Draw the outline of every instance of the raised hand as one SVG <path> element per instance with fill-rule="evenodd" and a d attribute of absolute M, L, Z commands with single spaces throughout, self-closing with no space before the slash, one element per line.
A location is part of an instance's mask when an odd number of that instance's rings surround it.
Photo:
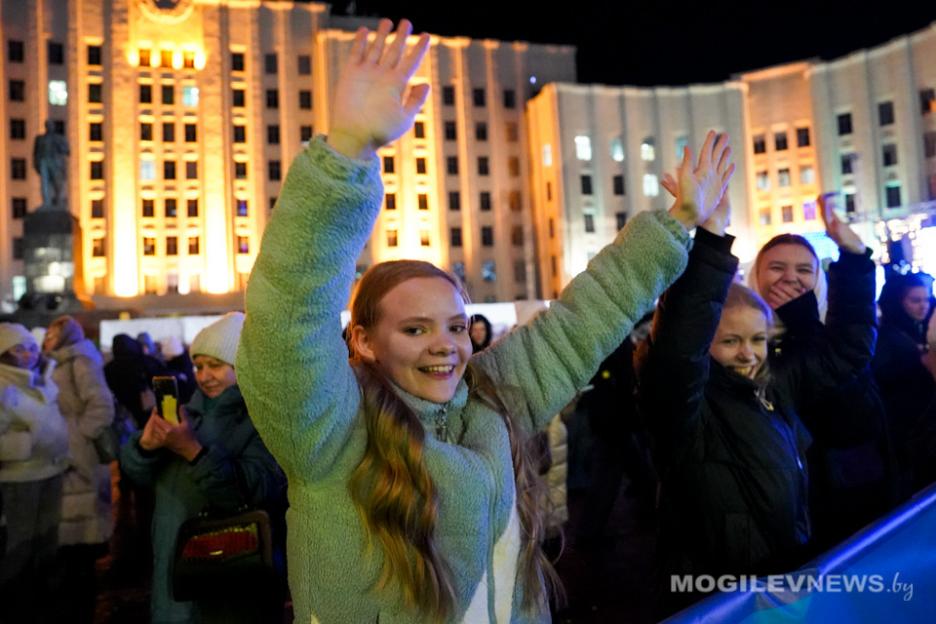
<path fill-rule="evenodd" d="M 391 142 L 407 131 L 428 96 L 429 88 L 427 84 L 412 85 L 407 94 L 407 86 L 428 48 L 429 38 L 427 34 L 421 35 L 417 43 L 406 51 L 406 40 L 413 28 L 409 20 L 401 20 L 392 40 L 387 45 L 387 39 L 392 27 L 392 21 L 383 18 L 380 23 L 373 41 L 368 45 L 368 30 L 362 27 L 357 32 L 346 64 L 336 86 L 334 103 L 328 142 L 334 149 L 352 158 L 365 158 L 373 155 L 378 148 Z"/>
<path fill-rule="evenodd" d="M 198 454 L 202 447 L 195 434 L 192 428 L 191 421 L 183 406 L 179 411 L 180 425 L 170 425 L 170 429 L 167 433 L 165 439 L 165 447 L 175 453 L 190 461 Z"/>
<path fill-rule="evenodd" d="M 689 229 L 707 221 L 712 213 L 722 200 L 735 167 L 731 160 L 731 150 L 728 144 L 728 135 L 724 133 L 719 136 L 713 131 L 709 131 L 700 152 L 698 160 L 693 167 L 691 150 L 687 147 L 684 153 L 683 159 L 677 170 L 676 189 L 667 189 L 674 193 L 675 201 L 669 213 Z"/>
<path fill-rule="evenodd" d="M 700 224 L 700 227 L 718 236 L 724 236 L 727 228 L 730 223 L 730 200 L 728 192 L 726 190 L 715 209 L 706 221 Z M 678 187 L 678 182 L 668 173 L 663 176 L 661 184 L 673 197 L 677 197 Z"/>
<path fill-rule="evenodd" d="M 771 308 L 775 310 L 787 303 L 805 294 L 806 290 L 799 286 L 781 281 L 780 280 L 773 284 L 769 289 L 765 297 L 765 300 Z"/>
<path fill-rule="evenodd" d="M 864 243 L 851 227 L 837 216 L 835 210 L 838 206 L 839 194 L 833 192 L 820 194 L 817 199 L 827 234 L 841 249 L 856 254 L 864 254 L 866 247 Z"/>

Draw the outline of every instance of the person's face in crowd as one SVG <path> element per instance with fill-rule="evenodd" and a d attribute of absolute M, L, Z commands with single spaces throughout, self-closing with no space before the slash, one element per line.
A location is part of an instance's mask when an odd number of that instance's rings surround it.
<path fill-rule="evenodd" d="M 470 339 L 476 344 L 480 345 L 485 342 L 488 333 L 486 324 L 480 320 L 471 324 L 470 329 Z"/>
<path fill-rule="evenodd" d="M 366 329 L 359 325 L 352 329 L 352 339 L 356 351 L 363 358 L 374 363 L 387 377 L 404 390 L 420 398 L 439 403 L 447 402 L 453 397 L 473 350 L 468 331 L 469 321 L 461 295 L 449 281 L 440 277 L 420 277 L 406 280 L 389 290 L 379 303 L 379 318 L 373 327 Z"/>
<path fill-rule="evenodd" d="M 724 309 L 713 341 L 710 347 L 710 354 L 718 363 L 737 374 L 750 379 L 754 378 L 766 360 L 768 348 L 768 325 L 764 312 L 745 305 L 740 305 Z"/>
<path fill-rule="evenodd" d="M 910 317 L 919 322 L 925 320 L 930 304 L 929 294 L 926 288 L 922 286 L 919 286 L 908 289 L 902 300 L 902 305 L 904 310 Z"/>
<path fill-rule="evenodd" d="M 18 344 L 12 347 L 5 352 L 5 361 L 16 367 L 31 370 L 37 366 L 39 358 L 39 349 L 37 344 L 31 342 L 26 344 Z"/>
<path fill-rule="evenodd" d="M 761 296 L 769 301 L 768 294 L 772 285 L 781 282 L 793 288 L 801 295 L 815 288 L 817 280 L 818 263 L 815 257 L 806 247 L 796 244 L 780 244 L 764 252 L 758 267 L 757 280 Z"/>
<path fill-rule="evenodd" d="M 45 354 L 55 350 L 61 338 L 61 333 L 60 326 L 54 325 L 47 330 L 43 339 L 42 350 Z"/>
<path fill-rule="evenodd" d="M 222 394 L 226 389 L 237 383 L 235 371 L 231 365 L 208 355 L 198 354 L 193 359 L 197 383 L 203 394 L 209 398 L 215 398 Z"/>

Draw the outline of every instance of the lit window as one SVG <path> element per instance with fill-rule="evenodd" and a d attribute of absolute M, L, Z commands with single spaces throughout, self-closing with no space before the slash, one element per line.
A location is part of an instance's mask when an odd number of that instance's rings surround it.
<path fill-rule="evenodd" d="M 586 233 L 594 233 L 595 231 L 594 215 L 590 213 L 584 213 L 584 228 Z"/>
<path fill-rule="evenodd" d="M 815 200 L 808 200 L 803 203 L 803 210 L 804 220 L 810 221 L 811 220 L 815 220 L 817 212 L 816 211 L 817 206 Z"/>
<path fill-rule="evenodd" d="M 655 144 L 653 138 L 646 138 L 641 144 L 641 159 L 645 161 L 655 161 Z"/>
<path fill-rule="evenodd" d="M 552 166 L 552 153 L 550 144 L 545 144 L 542 149 L 543 153 L 543 166 L 548 167 Z"/>
<path fill-rule="evenodd" d="M 106 254 L 106 238 L 92 238 L 92 257 L 104 257 Z"/>
<path fill-rule="evenodd" d="M 249 254 L 249 237 L 245 236 L 237 236 L 237 254 Z"/>
<path fill-rule="evenodd" d="M 611 142 L 611 155 L 612 159 L 616 162 L 623 162 L 625 158 L 625 154 L 624 147 L 623 143 L 620 137 L 615 137 Z"/>
<path fill-rule="evenodd" d="M 496 280 L 496 266 L 494 260 L 485 260 L 482 264 L 482 279 L 487 282 L 492 282 Z"/>
<path fill-rule="evenodd" d="M 643 175 L 643 192 L 646 197 L 655 197 L 659 195 L 659 184 L 657 175 L 648 173 Z"/>
<path fill-rule="evenodd" d="M 762 191 L 769 190 L 770 186 L 770 182 L 769 175 L 767 171 L 758 171 L 756 175 L 756 188 Z"/>
<path fill-rule="evenodd" d="M 582 135 L 577 135 L 574 140 L 575 142 L 577 160 L 586 161 L 591 161 L 592 157 L 592 151 L 590 137 Z"/>
<path fill-rule="evenodd" d="M 51 80 L 48 84 L 48 97 L 50 105 L 62 106 L 66 106 L 68 98 L 67 83 L 61 80 Z"/>
<path fill-rule="evenodd" d="M 793 205 L 784 205 L 781 210 L 782 212 L 782 221 L 785 223 L 789 223 L 793 222 Z"/>
<path fill-rule="evenodd" d="M 144 255 L 150 256 L 155 255 L 156 251 L 155 246 L 155 238 L 149 237 L 143 237 L 143 251 Z"/>
<path fill-rule="evenodd" d="M 790 170 L 787 168 L 782 168 L 777 171 L 778 177 L 778 187 L 788 187 L 791 185 L 791 181 Z"/>
<path fill-rule="evenodd" d="M 421 229 L 420 232 L 420 245 L 426 247 L 430 246 L 430 234 L 429 230 Z"/>
<path fill-rule="evenodd" d="M 811 166 L 802 166 L 800 169 L 800 174 L 801 184 L 813 184 L 815 181 L 815 169 Z"/>
<path fill-rule="evenodd" d="M 759 214 L 759 219 L 760 225 L 771 225 L 771 209 L 768 207 L 760 209 Z"/>
<path fill-rule="evenodd" d="M 156 170 L 155 161 L 148 159 L 144 159 L 140 161 L 140 179 L 144 181 L 153 181 L 156 177 Z"/>
<path fill-rule="evenodd" d="M 387 247 L 398 247 L 398 233 L 396 229 L 387 230 Z"/>
<path fill-rule="evenodd" d="M 189 85 L 187 86 L 183 86 L 183 106 L 188 107 L 197 107 L 199 103 L 199 88 L 196 86 Z"/>

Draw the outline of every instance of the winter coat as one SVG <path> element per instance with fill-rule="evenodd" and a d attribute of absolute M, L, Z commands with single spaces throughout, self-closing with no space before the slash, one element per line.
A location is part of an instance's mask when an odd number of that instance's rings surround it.
<path fill-rule="evenodd" d="M 191 602 L 177 602 L 172 599 L 170 571 L 178 529 L 184 521 L 207 509 L 223 514 L 233 514 L 246 505 L 267 508 L 273 515 L 285 506 L 285 477 L 259 437 L 249 417 L 239 389 L 236 385 L 228 388 L 213 401 L 208 401 L 199 389 L 185 407 L 198 441 L 207 449 L 191 463 L 169 450 L 144 451 L 138 444 L 142 432 L 136 432 L 122 449 L 120 459 L 123 470 L 137 484 L 155 488 L 155 510 L 151 529 L 154 554 L 151 613 L 153 623 L 194 621 L 196 604 Z"/>
<path fill-rule="evenodd" d="M 569 512 L 567 502 L 568 452 L 568 431 L 561 415 L 556 415 L 549 423 L 546 429 L 540 435 L 545 435 L 549 450 L 549 466 L 543 477 L 546 486 L 545 515 L 545 525 L 549 536 L 558 535 L 562 527 L 569 520 Z"/>
<path fill-rule="evenodd" d="M 90 340 L 83 339 L 75 343 L 61 347 L 49 355 L 58 363 L 52 376 L 59 389 L 59 406 L 68 426 L 70 458 L 69 468 L 64 477 L 62 519 L 59 529 L 59 543 L 63 545 L 78 544 L 96 544 L 106 542 L 114 529 L 111 511 L 110 468 L 101 464 L 94 446 L 94 439 L 110 426 L 114 417 L 114 400 L 103 376 L 103 358 Z"/>
<path fill-rule="evenodd" d="M 48 362 L 38 376 L 33 371 L 0 363 L 0 482 L 23 482 L 44 480 L 63 473 L 68 465 L 68 429 L 57 404 L 58 389 L 52 379 L 55 362 Z"/>
<path fill-rule="evenodd" d="M 335 152 L 319 138 L 294 160 L 266 233 L 247 291 L 247 314 L 237 360 L 238 377 L 257 427 L 289 477 L 291 507 L 287 515 L 290 583 L 296 622 L 415 622 L 424 620 L 403 606 L 398 586 L 376 590 L 383 556 L 379 546 L 368 553 L 368 537 L 347 483 L 364 454 L 367 438 L 362 392 L 341 338 L 340 316 L 354 281 L 355 261 L 371 234 L 383 195 L 377 159 L 354 161 Z M 541 430 L 591 377 L 601 360 L 619 344 L 655 298 L 683 269 L 689 240 L 684 228 L 664 212 L 639 214 L 544 313 L 472 357 L 469 364 L 490 377 L 517 424 L 530 432 Z M 446 404 L 432 403 L 395 388 L 399 397 L 425 425 L 423 459 L 438 495 L 438 513 L 433 539 L 440 555 L 450 567 L 455 596 L 453 621 L 541 622 L 549 617 L 544 604 L 533 614 L 519 608 L 526 590 L 516 572 L 521 540 L 508 435 L 503 418 L 461 380 L 453 398 Z M 439 440 L 432 425 L 442 413 L 447 420 L 447 436 Z"/>
<path fill-rule="evenodd" d="M 660 298 L 650 339 L 641 346 L 638 359 L 639 403 L 654 438 L 654 453 L 661 480 L 661 564 L 671 574 L 743 574 L 781 571 L 794 565 L 811 532 L 807 498 L 808 476 L 805 453 L 812 439 L 796 413 L 808 397 L 843 380 L 870 360 L 874 340 L 873 265 L 868 258 L 845 253 L 830 269 L 830 299 L 826 328 L 830 339 L 816 344 L 813 350 L 790 354 L 784 363 L 769 357 L 770 376 L 767 384 L 738 376 L 714 361 L 709 352 L 739 260 L 730 254 L 731 236 L 719 237 L 699 228 L 686 273 Z"/>

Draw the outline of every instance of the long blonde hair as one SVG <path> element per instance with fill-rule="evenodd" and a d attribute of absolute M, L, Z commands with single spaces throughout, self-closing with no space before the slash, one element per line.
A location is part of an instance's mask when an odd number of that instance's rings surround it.
<path fill-rule="evenodd" d="M 397 395 L 383 372 L 356 353 L 351 337 L 355 327 L 373 328 L 379 320 L 381 299 L 393 288 L 408 279 L 434 277 L 445 279 L 459 291 L 464 301 L 468 302 L 467 295 L 453 276 L 429 263 L 410 259 L 376 264 L 364 274 L 353 295 L 348 333 L 350 357 L 363 391 L 367 441 L 364 456 L 352 474 L 349 489 L 370 537 L 376 539 L 383 551 L 383 565 L 377 587 L 379 592 L 395 582 L 399 584 L 406 606 L 437 622 L 451 617 L 455 608 L 455 592 L 450 569 L 436 546 L 434 533 L 438 516 L 438 493 L 423 459 L 425 431 L 417 416 Z M 547 595 L 542 579 L 555 583 L 559 581 L 540 548 L 545 529 L 538 508 L 541 481 L 535 471 L 529 448 L 489 378 L 470 363 L 465 373 L 470 394 L 501 414 L 508 432 L 523 542 L 520 558 L 520 575 L 524 588 L 523 608 L 531 612 L 545 604 Z"/>

